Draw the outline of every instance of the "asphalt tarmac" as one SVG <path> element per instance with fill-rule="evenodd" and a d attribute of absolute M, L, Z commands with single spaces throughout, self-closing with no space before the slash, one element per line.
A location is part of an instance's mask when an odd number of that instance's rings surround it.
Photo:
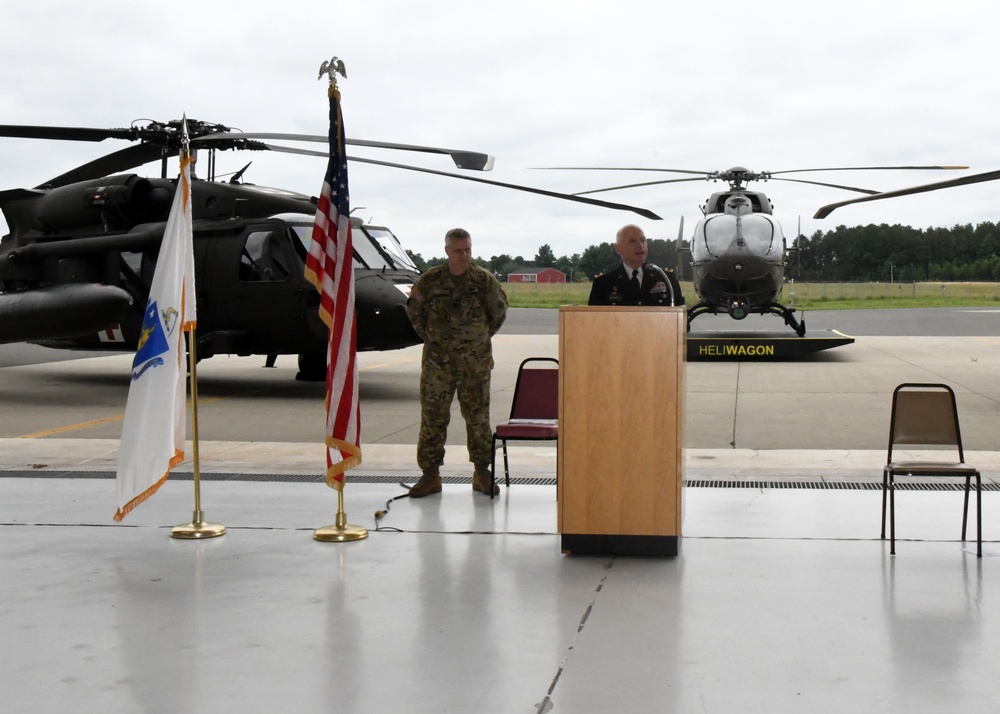
<path fill-rule="evenodd" d="M 927 337 L 934 336 L 1000 336 L 1000 305 L 996 308 L 935 308 L 856 310 L 796 311 L 796 317 L 805 317 L 808 332 L 834 330 L 853 336 L 898 337 L 907 336 Z M 741 321 L 736 321 L 725 315 L 703 315 L 691 323 L 692 333 L 728 332 L 737 331 L 790 332 L 776 316 L 751 315 Z M 504 334 L 558 334 L 558 310 L 513 309 L 503 330 Z"/>
<path fill-rule="evenodd" d="M 818 312 L 808 314 L 809 330 L 836 329 L 855 337 L 856 343 L 794 361 L 688 362 L 686 369 L 686 448 L 694 450 L 885 450 L 891 391 L 900 382 L 946 382 L 957 391 L 966 449 L 994 452 L 1000 430 L 1000 311 L 967 308 Z M 119 439 L 128 389 L 131 354 L 100 355 L 62 352 L 26 345 L 0 345 L 0 439 Z M 263 357 L 215 357 L 198 364 L 200 440 L 204 442 L 309 444 L 322 442 L 324 384 L 295 381 L 296 358 L 281 356 L 274 368 L 265 368 Z M 416 445 L 419 422 L 418 393 L 420 346 L 395 351 L 360 354 L 362 443 L 402 447 Z M 519 365 L 526 356 L 558 356 L 557 310 L 514 309 L 496 341 L 491 418 L 495 422 L 507 416 Z M 751 317 L 741 323 L 719 316 L 703 316 L 694 323 L 692 331 L 775 328 L 777 317 Z M 449 462 L 465 463 L 463 422 L 456 406 L 449 436 Z"/>

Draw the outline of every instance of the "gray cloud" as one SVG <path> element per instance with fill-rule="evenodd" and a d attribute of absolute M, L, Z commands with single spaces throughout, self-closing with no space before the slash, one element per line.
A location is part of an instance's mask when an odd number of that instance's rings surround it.
<path fill-rule="evenodd" d="M 359 138 L 449 146 L 493 153 L 498 165 L 490 178 L 569 192 L 646 179 L 620 173 L 543 172 L 530 168 L 551 165 L 648 166 L 717 170 L 737 164 L 760 170 L 852 165 L 965 163 L 980 171 L 1000 168 L 1000 146 L 993 140 L 996 109 L 993 47 L 1000 7 L 969 0 L 883 4 L 852 0 L 831 4 L 758 0 L 750 5 L 733 2 L 479 2 L 431 0 L 416 5 L 378 0 L 361 3 L 107 3 L 100 5 L 59 0 L 28 5 L 7 3 L 0 12 L 6 40 L 0 48 L 0 123 L 124 126 L 137 118 L 175 119 L 183 115 L 253 131 L 326 132 L 325 91 L 316 74 L 320 63 L 335 53 L 346 61 L 350 79 L 341 82 L 347 134 Z M 354 164 L 351 169 L 352 201 L 362 216 L 391 227 L 407 247 L 426 256 L 440 255 L 444 230 L 461 224 L 474 233 L 477 253 L 533 256 L 542 242 L 562 256 L 609 238 L 630 215 L 441 178 Z M 841 209 L 823 222 L 810 219 L 817 207 L 850 196 L 840 191 L 773 182 L 764 186 L 789 234 L 801 215 L 804 233 L 873 222 L 929 227 L 997 220 L 996 185 L 986 184 Z M 35 185 L 84 161 L 122 146 L 0 139 L 0 189 Z M 645 224 L 650 237 L 674 238 L 682 214 L 690 228 L 713 185 L 696 182 L 604 194 L 607 199 L 649 207 L 667 220 Z M 236 171 L 251 159 L 250 182 L 317 193 L 324 169 L 322 158 L 221 154 L 220 171 Z M 938 180 L 941 173 L 818 174 L 809 178 L 886 190 Z M 407 162 L 412 156 L 357 150 L 357 154 Z M 444 158 L 416 158 L 430 168 L 451 170 Z"/>

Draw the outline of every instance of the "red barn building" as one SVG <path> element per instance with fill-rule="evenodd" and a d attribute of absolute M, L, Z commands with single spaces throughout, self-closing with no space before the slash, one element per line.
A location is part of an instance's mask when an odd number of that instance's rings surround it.
<path fill-rule="evenodd" d="M 525 267 L 514 272 L 508 273 L 507 279 L 509 283 L 566 283 L 566 274 L 552 267 Z"/>

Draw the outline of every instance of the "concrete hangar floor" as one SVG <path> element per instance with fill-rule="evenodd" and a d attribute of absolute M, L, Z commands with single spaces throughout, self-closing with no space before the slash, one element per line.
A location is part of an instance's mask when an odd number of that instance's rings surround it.
<path fill-rule="evenodd" d="M 130 357 L 110 356 L 50 361 L 21 346 L 0 347 L 0 537 L 0 688 L 9 711 L 137 711 L 461 712 L 704 711 L 715 712 L 994 711 L 1000 688 L 993 673 L 1000 650 L 997 494 L 984 492 L 984 557 L 959 541 L 960 491 L 903 491 L 897 495 L 897 556 L 879 538 L 881 474 L 891 388 L 902 381 L 944 381 L 957 389 L 968 458 L 995 490 L 1000 471 L 996 450 L 1000 380 L 1000 312 L 966 310 L 913 317 L 896 311 L 887 324 L 915 324 L 903 334 L 869 334 L 839 317 L 829 325 L 854 336 L 856 343 L 799 361 L 688 364 L 685 514 L 680 556 L 665 559 L 564 556 L 557 536 L 554 448 L 511 446 L 515 483 L 493 502 L 470 490 L 459 417 L 453 424 L 442 496 L 394 502 L 383 520 L 372 517 L 414 477 L 417 350 L 363 355 L 364 459 L 344 491 L 348 519 L 370 529 L 368 539 L 347 545 L 315 542 L 311 530 L 332 522 L 337 498 L 319 479 L 322 386 L 294 382 L 294 359 L 264 370 L 262 359 L 213 358 L 200 366 L 203 504 L 208 519 L 228 526 L 225 537 L 198 542 L 172 540 L 168 528 L 191 518 L 190 466 L 182 465 L 159 493 L 114 526 L 114 467 Z M 493 418 L 504 416 L 520 358 L 557 354 L 554 333 L 516 325 L 549 317 L 517 315 L 497 339 Z"/>

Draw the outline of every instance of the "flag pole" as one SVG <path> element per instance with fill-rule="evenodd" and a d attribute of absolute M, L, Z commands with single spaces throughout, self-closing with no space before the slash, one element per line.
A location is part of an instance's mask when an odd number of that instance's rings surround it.
<path fill-rule="evenodd" d="M 201 506 L 200 489 L 200 464 L 198 424 L 196 354 L 195 323 L 190 323 L 186 328 L 189 363 L 188 368 L 191 398 L 193 459 L 194 508 L 191 522 L 173 527 L 170 534 L 173 539 L 200 539 L 217 537 L 225 534 L 226 529 L 224 525 L 205 522 Z M 182 147 L 180 153 L 182 163 L 191 159 L 185 116 L 182 128 Z M 193 253 L 193 239 L 190 248 Z"/>
<path fill-rule="evenodd" d="M 351 236 L 343 126 L 341 120 L 337 73 L 346 78 L 344 62 L 336 56 L 321 65 L 318 78 L 329 77 L 328 96 L 330 100 L 330 159 L 320 202 L 317 209 L 317 222 L 306 263 L 306 277 L 322 293 L 320 314 L 328 328 L 326 413 L 327 417 L 327 485 L 338 491 L 338 508 L 334 525 L 314 529 L 314 539 L 323 542 L 347 542 L 368 538 L 368 529 L 348 524 L 344 506 L 344 471 L 360 463 L 360 408 L 357 402 L 356 336 L 354 318 L 354 294 L 353 249 Z M 340 348 L 345 334 L 349 337 L 349 365 L 346 371 L 347 385 L 341 385 L 338 400 L 346 391 L 353 396 L 354 430 L 347 423 L 331 421 L 331 410 L 338 411 L 331 403 L 334 365 L 343 370 L 343 355 L 334 349 L 335 336 L 339 334 Z M 338 239 L 336 258 L 328 252 L 331 229 Z M 342 461 L 334 466 L 330 454 L 333 449 L 339 449 Z M 334 311 L 346 318 L 346 325 L 340 322 L 334 329 Z M 332 296 L 342 285 L 347 287 L 333 302 Z M 322 237 L 322 249 L 317 242 L 317 229 Z M 345 283 L 340 282 L 346 273 L 348 277 Z"/>
<path fill-rule="evenodd" d="M 194 494 L 194 510 L 191 522 L 173 527 L 170 534 L 172 538 L 183 539 L 202 539 L 220 536 L 226 533 L 225 525 L 205 522 L 200 500 L 200 465 L 197 405 L 196 349 L 195 328 L 191 327 L 186 331 L 188 344 L 190 386 L 192 415 L 193 472 Z"/>

